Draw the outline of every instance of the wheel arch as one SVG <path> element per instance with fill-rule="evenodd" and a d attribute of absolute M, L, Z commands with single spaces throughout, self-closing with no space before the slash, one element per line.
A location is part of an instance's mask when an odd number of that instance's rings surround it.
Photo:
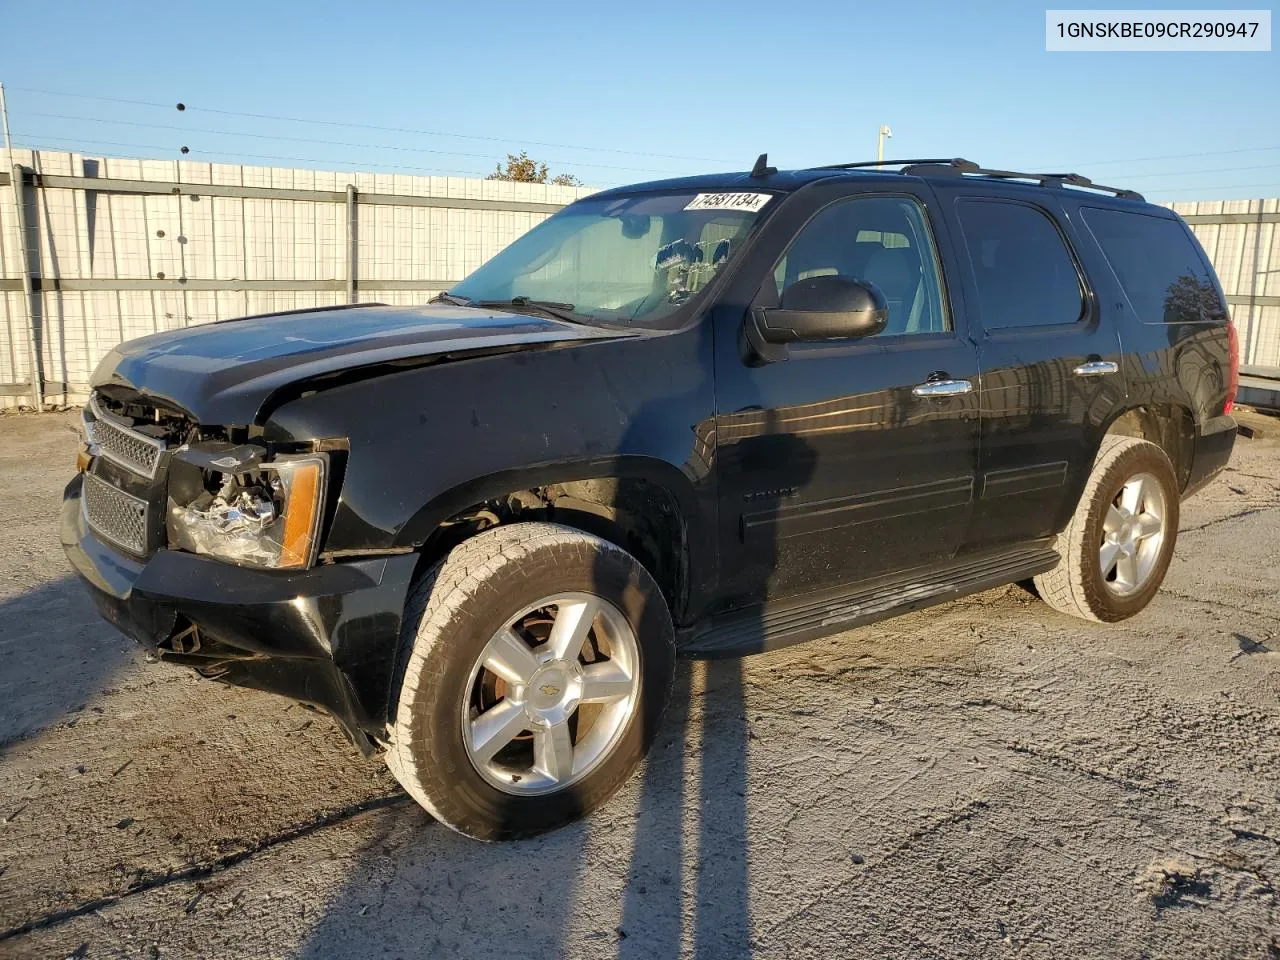
<path fill-rule="evenodd" d="M 1180 491 L 1185 489 L 1190 478 L 1194 454 L 1194 421 L 1190 409 L 1177 404 L 1145 404 L 1128 407 L 1117 412 L 1108 423 L 1104 432 L 1104 436 L 1127 436 L 1150 441 L 1161 447 L 1172 462 Z"/>
<path fill-rule="evenodd" d="M 692 484 L 681 471 L 661 460 L 644 457 L 618 457 L 601 460 L 564 462 L 476 477 L 441 494 L 418 510 L 396 535 L 397 546 L 413 546 L 420 554 L 420 570 L 434 564 L 453 547 L 484 529 L 525 520 L 551 521 L 596 535 L 631 552 L 657 581 L 677 622 L 689 603 L 693 570 L 710 568 L 711 526 L 703 516 Z"/>

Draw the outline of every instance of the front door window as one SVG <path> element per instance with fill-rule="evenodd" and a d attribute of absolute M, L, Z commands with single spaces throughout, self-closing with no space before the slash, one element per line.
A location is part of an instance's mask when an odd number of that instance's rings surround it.
<path fill-rule="evenodd" d="M 816 276 L 835 275 L 872 283 L 884 294 L 889 307 L 889 321 L 881 336 L 945 332 L 950 329 L 949 315 L 945 310 L 940 271 L 933 241 L 920 205 L 915 199 L 903 196 L 860 197 L 837 202 L 821 210 L 801 230 L 774 269 L 772 284 L 767 284 L 763 296 L 780 298 L 783 290 L 793 283 Z"/>

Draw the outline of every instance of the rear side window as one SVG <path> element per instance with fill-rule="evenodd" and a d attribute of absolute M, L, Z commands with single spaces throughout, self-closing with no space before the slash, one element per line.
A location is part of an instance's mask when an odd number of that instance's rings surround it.
<path fill-rule="evenodd" d="M 1179 221 L 1132 212 L 1086 207 L 1082 211 L 1085 222 L 1112 268 L 1135 314 L 1142 323 L 1167 324 L 1225 321 L 1226 313 L 1213 278 L 1194 242 Z"/>
<path fill-rule="evenodd" d="M 999 200 L 967 199 L 959 201 L 957 210 L 976 283 L 983 327 L 989 330 L 1073 324 L 1083 316 L 1084 302 L 1078 271 L 1056 225 L 1040 210 L 1025 204 Z"/>

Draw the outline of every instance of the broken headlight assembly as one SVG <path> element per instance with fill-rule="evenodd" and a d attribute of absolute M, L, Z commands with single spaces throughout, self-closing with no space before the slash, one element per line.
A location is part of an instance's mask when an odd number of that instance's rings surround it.
<path fill-rule="evenodd" d="M 327 456 L 322 454 L 282 455 L 268 461 L 255 455 L 243 458 L 231 455 L 210 459 L 200 464 L 190 464 L 199 474 L 189 472 L 181 492 L 171 488 L 166 518 L 170 547 L 238 564 L 279 569 L 301 569 L 310 566 L 317 553 L 325 504 Z"/>

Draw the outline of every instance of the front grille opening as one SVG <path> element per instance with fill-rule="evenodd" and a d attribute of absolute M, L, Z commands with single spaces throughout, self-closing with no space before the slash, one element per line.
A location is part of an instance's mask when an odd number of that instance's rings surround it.
<path fill-rule="evenodd" d="M 95 413 L 114 425 L 165 445 L 179 445 L 197 437 L 197 427 L 194 421 L 183 412 L 153 399 L 122 388 L 101 388 L 93 393 L 90 404 Z"/>
<path fill-rule="evenodd" d="M 96 444 L 108 458 L 148 478 L 154 477 L 164 446 L 163 441 L 150 439 L 135 432 L 121 428 L 104 416 L 91 421 L 86 421 L 86 430 L 92 443 Z"/>
<path fill-rule="evenodd" d="M 148 505 L 146 501 L 132 496 L 91 474 L 84 474 L 82 495 L 84 513 L 89 526 L 103 538 L 133 554 L 145 555 L 148 544 Z"/>

